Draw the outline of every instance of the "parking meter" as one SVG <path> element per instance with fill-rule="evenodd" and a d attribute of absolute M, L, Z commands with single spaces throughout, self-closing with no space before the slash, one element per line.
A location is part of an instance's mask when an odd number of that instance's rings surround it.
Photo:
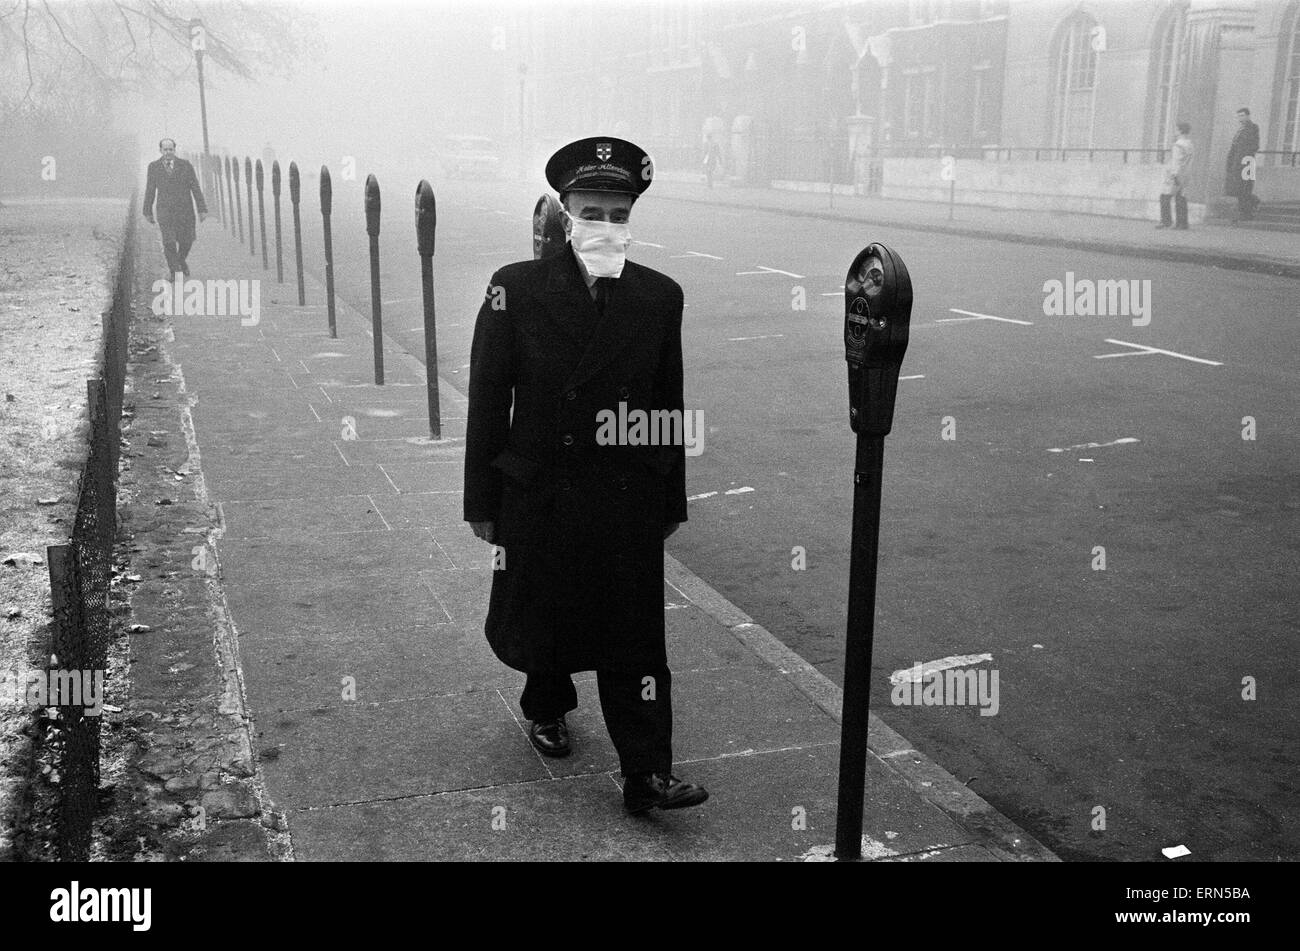
<path fill-rule="evenodd" d="M 277 283 L 283 283 L 282 238 L 281 211 L 281 172 L 278 160 L 273 160 L 271 166 L 271 176 L 274 212 L 276 243 Z"/>
<path fill-rule="evenodd" d="M 563 227 L 561 206 L 554 196 L 544 193 L 536 204 L 533 215 L 533 241 L 534 259 L 540 259 L 554 255 L 564 248 L 567 238 Z"/>
<path fill-rule="evenodd" d="M 845 663 L 835 856 L 840 860 L 859 861 L 861 852 L 877 566 L 884 437 L 891 431 L 900 366 L 907 346 L 912 298 L 911 280 L 901 259 L 884 245 L 871 243 L 857 255 L 845 278 L 844 336 L 849 385 L 850 425 L 856 436 Z"/>
<path fill-rule="evenodd" d="M 375 385 L 382 385 L 384 381 L 382 338 L 382 299 L 380 277 L 379 243 L 381 208 L 380 188 L 375 174 L 368 174 L 364 189 L 364 207 L 369 239 L 372 311 L 372 334 L 374 351 Z"/>
<path fill-rule="evenodd" d="M 246 156 L 244 162 L 244 174 L 245 190 L 248 200 L 249 251 L 251 256 L 255 255 L 255 246 L 254 227 L 255 223 L 252 190 L 254 185 L 252 164 L 250 158 Z"/>
<path fill-rule="evenodd" d="M 902 260 L 884 245 L 871 244 L 857 255 L 845 278 L 845 318 L 844 333 L 850 397 L 850 423 L 852 431 L 860 435 L 883 436 L 891 431 L 900 368 L 908 343 L 912 293 L 910 277 Z"/>
<path fill-rule="evenodd" d="M 305 292 L 300 207 L 300 174 L 296 162 L 290 161 L 289 172 L 290 193 L 293 217 L 298 295 L 298 305 L 305 306 Z"/>
<path fill-rule="evenodd" d="M 323 249 L 325 261 L 325 272 L 327 319 L 330 337 L 337 338 L 337 326 L 335 300 L 331 218 L 332 214 L 332 181 L 328 167 L 322 164 L 319 176 L 319 194 L 322 219 Z"/>
<path fill-rule="evenodd" d="M 417 186 L 415 204 L 416 214 L 417 248 L 421 264 L 421 278 L 425 340 L 426 392 L 429 413 L 430 439 L 441 440 L 440 408 L 438 386 L 438 361 L 436 341 L 436 322 L 432 260 L 435 250 L 436 222 L 436 203 L 433 189 L 427 180 L 421 180 Z"/>

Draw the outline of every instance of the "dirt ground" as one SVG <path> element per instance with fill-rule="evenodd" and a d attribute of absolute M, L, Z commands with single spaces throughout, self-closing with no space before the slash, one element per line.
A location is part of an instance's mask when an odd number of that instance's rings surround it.
<path fill-rule="evenodd" d="M 50 601 L 45 547 L 67 541 L 75 508 L 78 477 L 86 451 L 86 380 L 95 375 L 102 337 L 100 315 L 110 302 L 110 279 L 124 233 L 126 202 L 119 200 L 73 200 L 31 201 L 7 199 L 0 208 L 0 858 L 7 852 L 13 831 L 11 809 L 29 745 L 25 730 L 31 719 L 21 687 L 26 670 L 40 661 L 49 640 Z"/>

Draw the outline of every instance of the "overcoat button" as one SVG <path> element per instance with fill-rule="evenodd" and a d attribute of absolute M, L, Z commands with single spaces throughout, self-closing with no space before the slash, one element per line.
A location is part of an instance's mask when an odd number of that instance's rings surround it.
<path fill-rule="evenodd" d="M 628 482 L 626 478 L 622 476 L 619 480 L 618 486 L 622 490 L 626 490 L 628 486 Z"/>
<path fill-rule="evenodd" d="M 571 390 L 567 392 L 566 397 L 569 401 L 575 400 L 577 395 L 575 390 Z"/>
<path fill-rule="evenodd" d="M 630 394 L 630 389 L 626 386 L 622 386 L 619 390 L 619 396 L 624 399 L 628 398 Z"/>
<path fill-rule="evenodd" d="M 574 437 L 570 434 L 565 434 L 562 438 L 562 443 L 566 446 L 571 446 L 574 442 Z"/>
<path fill-rule="evenodd" d="M 571 489 L 572 485 L 569 479 L 565 478 L 560 480 L 559 485 L 560 489 L 564 491 L 568 491 Z"/>

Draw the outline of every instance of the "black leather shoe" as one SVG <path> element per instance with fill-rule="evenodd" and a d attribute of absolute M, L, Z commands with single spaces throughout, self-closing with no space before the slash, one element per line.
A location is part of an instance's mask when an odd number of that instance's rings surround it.
<path fill-rule="evenodd" d="M 625 807 L 630 814 L 637 815 L 648 811 L 653 808 L 668 809 L 684 808 L 699 805 L 708 799 L 708 792 L 701 786 L 683 781 L 669 773 L 644 773 L 629 775 L 625 780 L 623 791 Z"/>
<path fill-rule="evenodd" d="M 550 757 L 563 757 L 569 755 L 571 750 L 567 726 L 563 716 L 556 719 L 532 721 L 529 728 L 529 737 L 532 744 L 541 754 Z"/>

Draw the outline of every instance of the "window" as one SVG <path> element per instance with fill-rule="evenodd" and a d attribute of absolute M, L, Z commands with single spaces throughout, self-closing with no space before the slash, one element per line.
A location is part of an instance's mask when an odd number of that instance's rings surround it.
<path fill-rule="evenodd" d="M 1173 137 L 1171 127 L 1174 118 L 1174 111 L 1177 106 L 1177 86 L 1179 79 L 1181 53 L 1186 13 L 1185 8 L 1170 15 L 1160 35 L 1159 47 L 1157 51 L 1154 123 L 1152 130 L 1152 145 L 1157 148 L 1166 148 Z"/>
<path fill-rule="evenodd" d="M 1285 78 L 1283 89 L 1285 108 L 1284 131 L 1281 148 L 1285 150 L 1300 150 L 1300 4 L 1296 4 L 1292 14 L 1290 36 L 1286 39 L 1287 47 L 1287 59 L 1285 65 Z"/>
<path fill-rule="evenodd" d="M 1055 146 L 1061 148 L 1091 148 L 1098 55 L 1093 46 L 1093 33 L 1097 26 L 1096 21 L 1085 13 L 1079 13 L 1066 22 L 1061 30 L 1056 57 L 1056 94 L 1054 124 Z"/>

